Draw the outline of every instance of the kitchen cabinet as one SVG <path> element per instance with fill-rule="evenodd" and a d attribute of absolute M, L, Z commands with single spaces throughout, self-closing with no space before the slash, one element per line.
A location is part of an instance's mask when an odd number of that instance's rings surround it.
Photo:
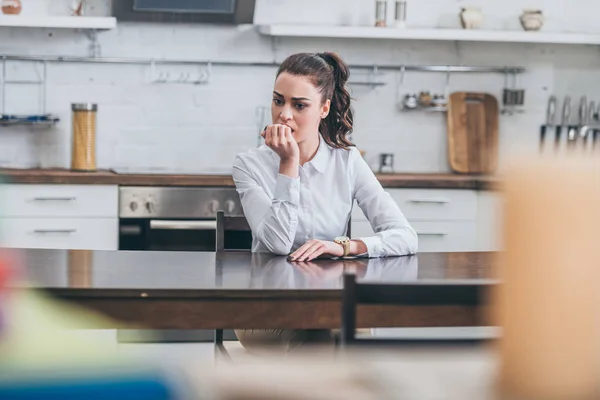
<path fill-rule="evenodd" d="M 419 236 L 419 252 L 480 251 L 499 250 L 497 231 L 499 221 L 499 201 L 497 195 L 490 193 L 471 190 L 436 189 L 385 189 L 398 205 Z M 356 237 L 373 235 L 373 231 L 368 221 L 359 207 L 355 204 L 352 214 L 352 236 Z"/>
<path fill-rule="evenodd" d="M 118 250 L 118 185 L 46 185 L 10 184 L 0 187 L 0 241 L 4 247 L 25 248 L 115 250 Z"/>

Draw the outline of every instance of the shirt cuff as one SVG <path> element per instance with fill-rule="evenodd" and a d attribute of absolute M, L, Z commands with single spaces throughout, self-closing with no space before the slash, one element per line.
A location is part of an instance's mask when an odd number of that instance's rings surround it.
<path fill-rule="evenodd" d="M 383 252 L 383 245 L 381 239 L 377 236 L 373 236 L 371 237 L 362 237 L 352 239 L 354 240 L 361 240 L 366 245 L 367 249 L 367 253 L 368 257 L 373 258 L 381 257 Z"/>
<path fill-rule="evenodd" d="M 291 203 L 297 206 L 299 205 L 299 178 L 292 178 L 288 176 L 282 174 L 278 174 L 275 190 L 275 199 Z"/>

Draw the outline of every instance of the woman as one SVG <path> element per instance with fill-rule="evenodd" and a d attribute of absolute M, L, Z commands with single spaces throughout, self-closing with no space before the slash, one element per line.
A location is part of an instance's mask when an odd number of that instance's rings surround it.
<path fill-rule="evenodd" d="M 299 53 L 289 57 L 279 66 L 274 87 L 271 110 L 273 125 L 268 126 L 262 134 L 265 139 L 265 145 L 237 156 L 234 164 L 233 177 L 245 214 L 253 233 L 252 251 L 290 255 L 290 260 L 309 261 L 320 256 L 337 256 L 360 255 L 371 257 L 407 255 L 417 251 L 417 236 L 392 198 L 384 190 L 358 151 L 347 137 L 352 131 L 353 119 L 350 96 L 345 86 L 349 75 L 348 66 L 335 53 Z M 344 236 L 355 199 L 374 229 L 375 236 L 355 238 L 348 242 Z"/>
<path fill-rule="evenodd" d="M 353 127 L 350 95 L 345 86 L 349 75 L 348 66 L 334 53 L 299 53 L 288 57 L 278 68 L 274 87 L 271 110 L 273 125 L 267 126 L 263 134 L 265 145 L 239 155 L 234 162 L 233 177 L 245 214 L 253 233 L 252 251 L 288 255 L 291 261 L 308 262 L 318 257 L 341 257 L 355 255 L 371 257 L 397 256 L 415 253 L 417 249 L 417 235 L 391 197 L 384 190 L 358 151 L 348 139 Z M 273 345 L 288 352 L 307 342 L 314 343 L 332 342 L 329 330 L 236 330 L 237 335 L 244 347 L 252 351 L 266 345 Z M 373 227 L 375 236 L 350 239 L 344 236 L 355 199 Z"/>

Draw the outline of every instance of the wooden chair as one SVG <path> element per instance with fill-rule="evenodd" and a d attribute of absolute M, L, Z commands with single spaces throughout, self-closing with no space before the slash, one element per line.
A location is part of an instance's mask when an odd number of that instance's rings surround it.
<path fill-rule="evenodd" d="M 243 216 L 226 216 L 224 211 L 217 211 L 216 238 L 216 252 L 231 251 L 250 251 L 252 240 L 251 229 L 245 217 Z M 223 344 L 224 334 L 224 329 L 216 329 L 214 333 L 214 339 L 215 351 L 219 352 L 227 357 L 230 357 Z"/>
<path fill-rule="evenodd" d="M 484 293 L 492 283 L 459 282 L 453 283 L 389 283 L 357 283 L 355 274 L 345 274 L 342 304 L 342 321 L 340 341 L 342 346 L 357 345 L 433 345 L 437 346 L 458 345 L 470 345 L 480 343 L 488 339 L 482 338 L 415 339 L 401 338 L 356 338 L 356 313 L 358 304 L 373 304 L 415 306 L 480 306 L 484 304 Z"/>

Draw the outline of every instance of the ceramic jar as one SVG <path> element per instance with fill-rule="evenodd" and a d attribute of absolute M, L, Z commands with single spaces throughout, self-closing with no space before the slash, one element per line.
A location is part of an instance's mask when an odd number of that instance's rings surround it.
<path fill-rule="evenodd" d="M 541 10 L 533 9 L 527 9 L 523 11 L 520 17 L 520 21 L 522 26 L 524 30 L 529 31 L 535 31 L 540 30 L 544 23 L 544 17 Z"/>
<path fill-rule="evenodd" d="M 465 29 L 476 29 L 480 28 L 483 22 L 483 15 L 482 11 L 480 7 L 475 7 L 472 6 L 468 7 L 461 8 L 460 18 L 462 27 Z"/>
<path fill-rule="evenodd" d="M 2 3 L 2 10 L 3 14 L 13 15 L 17 15 L 21 13 L 22 7 L 21 0 L 2 0 L 1 5 Z"/>

